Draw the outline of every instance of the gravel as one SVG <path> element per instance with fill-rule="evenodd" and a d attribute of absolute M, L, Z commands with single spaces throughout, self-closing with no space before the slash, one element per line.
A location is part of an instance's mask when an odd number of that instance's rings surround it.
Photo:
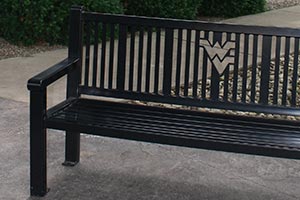
<path fill-rule="evenodd" d="M 267 0 L 267 9 L 270 10 L 283 8 L 297 5 L 300 5 L 300 0 Z"/>
<path fill-rule="evenodd" d="M 243 115 L 260 117 L 267 118 L 275 118 L 291 120 L 300 120 L 300 116 L 281 115 L 273 114 L 260 113 L 250 112 L 244 112 L 232 110 L 213 109 L 207 108 L 186 106 L 170 104 L 155 103 L 151 102 L 135 101 L 130 101 L 130 103 L 137 104 L 170 108 L 176 108 L 188 110 L 196 110 L 204 112 L 223 113 L 228 114 Z M 287 93 L 287 99 L 286 106 L 291 108 L 292 104 L 292 87 L 293 73 L 294 57 L 290 54 L 288 66 Z M 278 75 L 279 79 L 278 88 L 278 101 L 274 105 L 285 106 L 281 100 L 282 96 L 283 85 L 284 79 L 283 71 L 285 63 L 283 56 L 280 60 Z M 274 81 L 276 72 L 275 69 L 275 61 L 272 61 L 270 71 L 269 94 L 269 105 L 273 105 L 274 96 Z M 252 73 L 253 69 L 248 67 L 246 71 L 247 77 L 245 103 L 251 103 L 251 87 Z M 261 65 L 258 65 L 256 69 L 256 80 L 254 102 L 252 103 L 259 103 L 260 87 L 261 69 Z M 237 95 L 237 102 L 242 102 L 242 98 L 243 73 L 244 73 L 243 69 L 239 69 L 238 76 L 237 86 L 238 90 Z M 228 100 L 232 102 L 232 93 L 234 81 L 233 72 L 230 72 L 228 82 Z M 222 76 L 220 80 L 220 93 L 219 98 L 221 102 L 223 100 L 223 96 L 222 91 L 224 91 L 224 76 Z M 205 85 L 208 100 L 211 88 L 211 81 L 209 77 Z M 197 95 L 199 99 L 201 96 L 202 81 L 200 80 L 198 83 Z M 193 98 L 192 93 L 193 92 L 192 83 L 188 89 L 188 97 Z M 297 87 L 296 97 L 300 97 L 300 82 L 297 81 Z M 296 98 L 296 103 L 297 107 L 300 107 L 300 98 Z M 180 96 L 183 96 L 184 92 L 182 87 L 179 92 Z M 175 91 L 174 88 L 171 92 L 172 95 L 175 95 Z M 300 56 L 299 54 L 298 63 L 298 67 L 300 64 Z M 297 80 L 298 80 L 300 79 L 300 75 L 298 72 Z"/>
<path fill-rule="evenodd" d="M 300 120 L 299 116 L 282 115 L 261 113 L 251 112 L 244 112 L 232 110 L 213 109 L 207 108 L 185 106 L 179 105 L 148 102 L 138 101 L 131 101 L 129 103 L 146 105 L 163 107 L 184 109 L 191 110 L 197 110 L 205 112 L 223 113 L 228 114 L 240 115 L 253 116 L 267 118 L 275 118 L 291 120 Z M 300 0 L 267 0 L 267 9 L 270 10 L 283 8 L 298 5 L 300 5 Z M 288 71 L 288 77 L 287 99 L 286 106 L 291 106 L 292 92 L 292 79 L 294 58 L 291 54 L 289 58 Z M 275 61 L 272 61 L 271 66 L 270 72 L 269 95 L 269 104 L 273 105 L 274 91 L 275 65 Z M 281 99 L 282 95 L 282 86 L 284 79 L 283 71 L 285 62 L 283 57 L 280 58 L 279 77 L 279 88 L 281 88 L 278 92 L 278 105 L 282 105 Z M 247 72 L 247 80 L 250 80 L 246 86 L 246 104 L 251 102 L 251 77 L 252 69 L 248 67 Z M 233 72 L 229 73 L 228 90 L 232 92 L 233 84 Z M 260 89 L 260 84 L 257 82 L 256 87 L 255 103 L 258 103 L 259 99 Z M 238 87 L 241 87 L 242 85 L 243 70 L 239 68 L 238 79 Z M 257 80 L 259 80 L 261 76 L 261 67 L 259 64 L 256 70 Z M 210 78 L 208 78 L 206 85 L 206 93 L 209 94 L 211 85 L 210 84 Z M 296 88 L 297 87 L 296 97 L 300 97 L 300 83 L 298 80 Z M 224 80 L 220 80 L 220 91 L 224 91 Z M 237 101 L 241 101 L 242 96 L 240 91 L 237 96 Z M 297 107 L 300 107 L 300 98 L 296 98 L 296 103 Z M 190 87 L 188 96 L 192 97 L 192 87 Z M 201 88 L 202 84 L 201 79 L 198 84 L 198 88 Z M 228 97 L 232 97 L 232 93 L 229 91 Z M 300 55 L 298 61 L 298 67 L 300 64 Z M 180 94 L 183 94 L 183 88 L 181 88 Z M 198 90 L 198 94 L 200 97 L 200 90 Z M 298 72 L 298 79 L 300 79 L 300 76 Z M 220 94 L 220 98 L 223 98 L 222 94 Z M 174 89 L 171 93 L 175 94 Z M 217 21 L 213 19 L 208 21 Z"/>
<path fill-rule="evenodd" d="M 43 43 L 31 46 L 19 46 L 11 44 L 2 38 L 0 38 L 0 60 L 8 58 L 17 57 L 26 57 L 31 56 L 34 54 L 47 51 L 52 50 L 63 48 L 65 48 L 64 46 L 60 45 L 52 45 L 52 46 L 46 43 Z"/>
<path fill-rule="evenodd" d="M 284 57 L 280 58 L 279 66 L 276 73 L 275 61 L 272 59 L 270 69 L 269 94 L 269 105 L 277 105 L 281 106 L 292 107 L 292 84 L 293 78 L 294 54 L 289 56 L 287 80 L 287 100 L 285 106 L 282 101 L 282 97 L 283 89 L 285 61 Z M 300 120 L 300 116 L 281 115 L 251 112 L 244 112 L 232 110 L 213 109 L 207 108 L 186 106 L 170 104 L 155 103 L 151 102 L 135 101 L 131 101 L 130 103 L 161 107 L 174 108 L 184 109 L 189 110 L 196 110 L 206 112 L 220 113 L 253 116 L 267 118 L 275 118 L 291 120 Z M 246 90 L 245 103 L 255 103 L 259 103 L 260 91 L 261 65 L 258 65 L 256 69 L 255 93 L 253 102 L 251 100 L 252 77 L 252 73 L 253 69 L 249 67 L 245 70 L 246 78 Z M 238 72 L 237 91 L 237 102 L 242 102 L 242 95 L 243 79 L 244 69 L 239 68 Z M 229 74 L 228 85 L 228 100 L 232 102 L 233 96 L 232 92 L 234 83 L 234 74 L 232 70 Z M 274 102 L 274 98 L 275 94 L 274 87 L 275 74 L 277 74 L 279 79 L 278 84 L 278 89 L 277 102 Z M 224 76 L 221 76 L 220 81 L 220 90 L 219 100 L 223 102 L 224 80 Z M 207 81 L 205 85 L 206 89 L 207 98 L 209 99 L 209 95 L 211 90 L 211 79 L 207 77 Z M 199 99 L 201 96 L 202 80 L 198 81 L 198 86 L 197 95 Z M 296 97 L 300 97 L 300 82 L 297 80 L 296 91 Z M 193 88 L 191 83 L 188 89 L 188 97 L 193 98 Z M 300 107 L 300 98 L 296 98 L 296 107 Z M 180 96 L 184 96 L 184 89 L 182 86 L 179 93 Z M 300 64 L 300 54 L 298 57 L 298 67 Z M 300 77 L 299 71 L 296 77 L 299 81 Z M 171 92 L 172 95 L 175 95 L 175 88 Z"/>

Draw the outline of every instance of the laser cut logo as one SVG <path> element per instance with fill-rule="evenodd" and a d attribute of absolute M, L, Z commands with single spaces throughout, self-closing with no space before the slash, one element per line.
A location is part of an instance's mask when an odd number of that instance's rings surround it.
<path fill-rule="evenodd" d="M 223 73 L 228 66 L 229 65 L 234 63 L 234 58 L 235 50 L 234 52 L 235 46 L 235 42 L 233 41 L 227 41 L 222 44 L 222 46 L 219 42 L 215 42 L 213 45 L 209 40 L 204 39 L 200 39 L 200 48 L 203 48 L 206 52 L 211 62 L 217 70 L 220 75 L 223 74 Z"/>

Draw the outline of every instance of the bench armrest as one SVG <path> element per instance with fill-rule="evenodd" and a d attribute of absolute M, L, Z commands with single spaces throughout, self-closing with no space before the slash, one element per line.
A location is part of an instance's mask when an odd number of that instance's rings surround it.
<path fill-rule="evenodd" d="M 56 64 L 42 72 L 28 80 L 27 86 L 28 90 L 37 90 L 44 89 L 49 85 L 58 79 L 67 74 L 73 69 L 75 65 L 79 60 L 79 58 L 75 58 L 77 59 L 66 59 Z"/>

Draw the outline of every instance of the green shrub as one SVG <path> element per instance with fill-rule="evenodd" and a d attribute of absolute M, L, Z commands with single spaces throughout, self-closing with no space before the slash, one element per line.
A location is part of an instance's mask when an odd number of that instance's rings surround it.
<path fill-rule="evenodd" d="M 155 17 L 178 18 L 189 19 L 193 19 L 196 17 L 198 8 L 200 4 L 201 0 L 129 0 L 125 1 L 127 8 L 126 14 L 141 15 Z"/>
<path fill-rule="evenodd" d="M 266 0 L 238 0 L 240 1 L 232 0 L 203 0 L 202 5 L 199 10 L 201 15 L 210 16 L 232 17 L 257 13 L 262 12 L 265 10 Z"/>
<path fill-rule="evenodd" d="M 51 44 L 59 43 L 60 44 L 67 44 L 69 8 L 73 5 L 83 5 L 88 10 L 102 12 L 119 13 L 123 13 L 123 8 L 119 0 L 99 0 L 95 1 L 91 0 L 69 0 L 65 1 L 53 0 L 1 0 L 0 27 L 0 36 L 13 43 L 29 45 L 39 42 L 48 42 Z"/>

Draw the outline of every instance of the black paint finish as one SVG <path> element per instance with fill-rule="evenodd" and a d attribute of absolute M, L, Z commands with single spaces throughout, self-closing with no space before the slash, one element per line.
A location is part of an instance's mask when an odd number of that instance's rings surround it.
<path fill-rule="evenodd" d="M 44 196 L 47 192 L 46 139 L 46 128 L 52 128 L 66 131 L 66 152 L 64 165 L 73 166 L 80 161 L 80 133 L 173 145 L 250 154 L 300 159 L 300 122 L 284 120 L 213 113 L 111 102 L 83 98 L 82 95 L 109 97 L 116 99 L 136 100 L 190 106 L 261 113 L 267 114 L 300 115 L 297 87 L 298 81 L 298 61 L 300 29 L 234 25 L 193 21 L 104 14 L 85 12 L 82 7 L 73 6 L 70 15 L 70 38 L 68 58 L 29 80 L 27 85 L 30 92 L 30 158 L 31 196 Z M 67 74 L 67 92 L 65 101 L 47 110 L 46 103 L 47 86 Z M 295 61 L 289 65 L 289 53 L 294 53 Z M 274 87 L 270 88 L 270 76 L 274 76 Z M 292 86 L 291 97 L 288 96 L 288 84 Z M 279 82 L 279 74 L 283 72 L 283 83 Z M 284 64 L 280 66 L 280 57 L 283 53 Z M 232 81 L 231 91 L 229 91 L 229 81 Z M 289 77 L 288 71 L 292 71 L 292 78 Z M 270 74 L 273 66 L 274 73 Z M 257 77 L 260 69 L 261 76 Z M 224 89 L 220 89 L 223 82 Z M 98 44 L 101 38 L 102 44 Z"/>

